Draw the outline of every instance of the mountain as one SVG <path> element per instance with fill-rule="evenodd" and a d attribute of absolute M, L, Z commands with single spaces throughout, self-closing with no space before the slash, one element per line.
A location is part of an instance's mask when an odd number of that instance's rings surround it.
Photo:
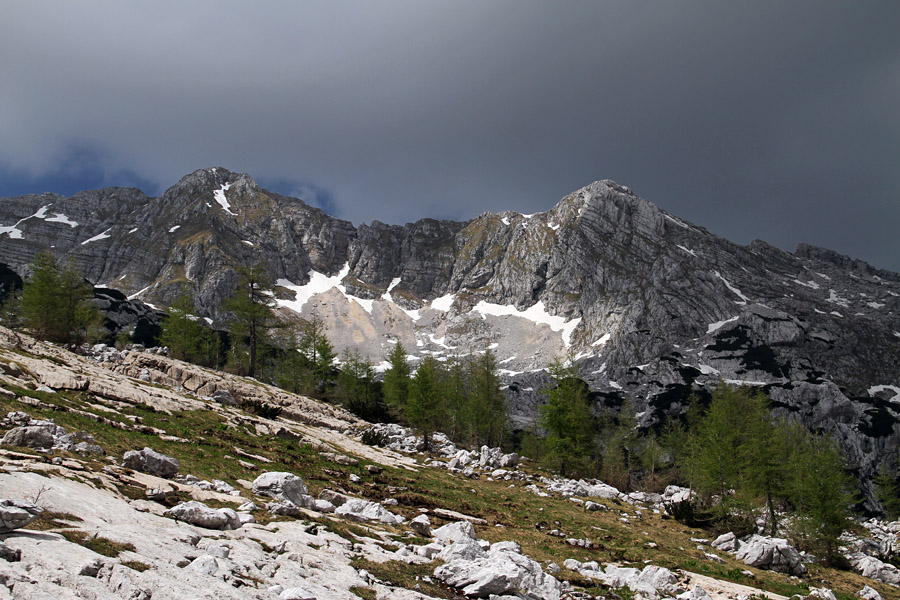
<path fill-rule="evenodd" d="M 467 223 L 426 219 L 403 225 L 352 225 L 297 200 L 262 189 L 248 176 L 213 167 L 190 173 L 156 199 L 136 189 L 118 188 L 81 192 L 69 198 L 49 194 L 0 199 L 0 250 L 4 261 L 21 273 L 40 248 L 49 245 L 58 255 L 74 260 L 92 282 L 124 291 L 130 297 L 166 306 L 186 283 L 196 294 L 203 316 L 221 323 L 220 303 L 236 285 L 235 266 L 264 262 L 278 283 L 276 294 L 283 309 L 307 317 L 318 313 L 337 349 L 355 345 L 378 363 L 398 339 L 417 358 L 429 353 L 439 357 L 491 348 L 500 362 L 515 423 L 524 428 L 533 417 L 545 379 L 543 369 L 554 357 L 575 357 L 597 403 L 617 407 L 629 400 L 643 426 L 653 426 L 683 411 L 690 392 L 702 392 L 722 380 L 764 387 L 779 411 L 835 435 L 867 483 L 881 461 L 897 461 L 900 382 L 900 276 L 828 250 L 804 245 L 791 254 L 760 241 L 739 246 L 666 212 L 610 180 L 598 181 L 570 194 L 545 213 L 485 213 Z"/>

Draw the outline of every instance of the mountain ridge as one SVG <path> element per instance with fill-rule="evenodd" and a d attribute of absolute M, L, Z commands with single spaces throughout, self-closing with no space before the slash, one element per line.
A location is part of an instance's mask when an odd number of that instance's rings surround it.
<path fill-rule="evenodd" d="M 132 188 L 110 188 L 71 196 L 33 195 L 0 200 L 0 251 L 19 272 L 49 239 L 58 255 L 74 260 L 90 280 L 123 290 L 131 297 L 167 305 L 186 284 L 196 296 L 199 314 L 222 324 L 221 302 L 235 289 L 235 267 L 264 261 L 280 285 L 275 291 L 283 312 L 306 318 L 319 315 L 338 350 L 355 346 L 378 362 L 398 340 L 418 359 L 430 354 L 440 358 L 492 348 L 500 362 L 516 427 L 526 427 L 536 413 L 547 365 L 555 358 L 574 357 L 598 404 L 618 407 L 628 398 L 646 427 L 682 414 L 691 393 L 706 390 L 721 380 L 764 387 L 778 410 L 837 436 L 854 466 L 871 476 L 880 460 L 873 454 L 896 455 L 900 425 L 900 276 L 830 250 L 803 244 L 793 254 L 757 240 L 743 247 L 670 214 L 613 181 L 601 180 L 578 189 L 541 214 L 487 213 L 465 222 L 424 219 L 402 225 L 372 224 L 356 226 L 301 201 L 259 188 L 250 176 L 212 167 L 190 173 L 156 199 Z"/>

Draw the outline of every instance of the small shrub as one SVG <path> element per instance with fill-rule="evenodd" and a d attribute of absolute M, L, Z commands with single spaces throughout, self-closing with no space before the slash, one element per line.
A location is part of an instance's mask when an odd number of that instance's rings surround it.
<path fill-rule="evenodd" d="M 276 419 L 282 412 L 282 407 L 265 403 L 257 400 L 246 400 L 241 403 L 241 407 L 263 418 L 272 419 Z"/>
<path fill-rule="evenodd" d="M 373 428 L 364 432 L 361 437 L 361 441 L 365 444 L 377 447 L 385 447 L 389 442 L 389 438 L 385 433 L 377 431 Z"/>

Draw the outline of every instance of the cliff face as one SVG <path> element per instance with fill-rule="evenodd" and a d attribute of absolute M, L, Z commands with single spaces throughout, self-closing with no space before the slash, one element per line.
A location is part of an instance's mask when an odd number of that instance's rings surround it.
<path fill-rule="evenodd" d="M 79 264 L 88 278 L 149 302 L 167 304 L 185 284 L 195 292 L 203 315 L 220 321 L 219 304 L 234 289 L 234 266 L 264 262 L 280 286 L 276 293 L 284 310 L 321 317 L 338 349 L 356 345 L 377 364 L 397 339 L 417 358 L 431 352 L 439 357 L 491 348 L 501 363 L 515 420 L 522 425 L 533 416 L 547 363 L 557 356 L 577 357 L 598 402 L 616 406 L 628 397 L 645 426 L 681 411 L 690 392 L 724 380 L 765 386 L 778 409 L 796 415 L 811 427 L 836 432 L 857 467 L 870 474 L 878 456 L 896 456 L 900 368 L 900 276 L 827 250 L 803 245 L 792 255 L 759 241 L 741 247 L 673 216 L 611 181 L 598 181 L 569 195 L 547 212 L 531 215 L 486 213 L 466 223 L 425 219 L 401 226 L 378 223 L 354 227 L 300 201 L 263 190 L 248 176 L 219 169 L 202 169 L 185 177 L 157 199 L 136 190 L 118 188 L 78 193 L 70 198 L 46 194 L 0 199 L 0 249 L 5 261 L 20 272 L 44 245 Z"/>

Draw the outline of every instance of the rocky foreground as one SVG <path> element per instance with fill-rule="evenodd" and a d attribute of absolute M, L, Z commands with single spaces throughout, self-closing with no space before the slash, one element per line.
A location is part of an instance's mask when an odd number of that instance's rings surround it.
<path fill-rule="evenodd" d="M 847 540 L 847 552 L 857 574 L 826 569 L 778 538 L 721 536 L 713 540 L 666 517 L 666 505 L 689 497 L 690 491 L 672 486 L 663 494 L 623 493 L 601 482 L 564 480 L 537 472 L 524 458 L 489 448 L 462 450 L 441 436 L 431 457 L 418 454 L 416 437 L 398 426 L 373 427 L 341 410 L 246 379 L 205 370 L 140 348 L 122 352 L 100 347 L 73 353 L 0 328 L 0 513 L 0 598 L 166 598 L 353 599 L 457 598 L 544 599 L 634 596 L 651 600 L 799 596 L 826 599 L 859 595 L 870 600 L 900 597 L 900 572 L 887 561 L 897 549 L 898 524 L 871 522 Z M 279 418 L 263 418 L 249 410 L 260 403 L 281 408 Z M 361 443 L 366 430 L 381 446 Z"/>

